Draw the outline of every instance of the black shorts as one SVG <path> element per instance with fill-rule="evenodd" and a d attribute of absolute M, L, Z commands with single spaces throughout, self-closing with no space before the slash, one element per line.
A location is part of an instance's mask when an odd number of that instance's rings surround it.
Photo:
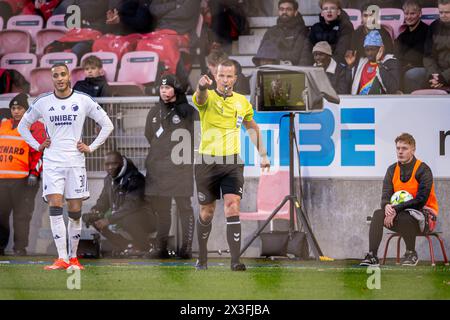
<path fill-rule="evenodd" d="M 221 162 L 225 164 L 215 163 L 209 164 L 201 163 L 195 165 L 195 175 L 197 190 L 197 194 L 198 200 L 201 205 L 209 204 L 221 198 L 221 195 L 230 194 L 234 194 L 239 195 L 242 199 L 244 180 L 243 172 L 244 168 L 244 164 L 240 163 L 236 163 Z"/>

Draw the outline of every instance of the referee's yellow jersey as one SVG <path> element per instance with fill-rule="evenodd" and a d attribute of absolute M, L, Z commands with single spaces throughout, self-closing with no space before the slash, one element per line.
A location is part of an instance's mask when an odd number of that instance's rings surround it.
<path fill-rule="evenodd" d="M 193 102 L 198 109 L 201 122 L 201 141 L 199 151 L 202 154 L 217 156 L 226 156 L 240 154 L 240 134 L 241 126 L 243 121 L 252 121 L 254 112 L 250 103 L 243 95 L 235 93 L 225 99 L 214 90 L 208 90 L 208 96 L 207 100 L 203 105 L 199 105 L 197 101 L 196 92 L 193 96 Z"/>

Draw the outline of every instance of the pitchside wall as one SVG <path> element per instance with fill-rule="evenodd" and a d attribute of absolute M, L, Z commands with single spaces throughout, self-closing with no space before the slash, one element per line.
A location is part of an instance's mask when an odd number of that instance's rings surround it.
<path fill-rule="evenodd" d="M 309 216 L 313 229 L 324 254 L 336 258 L 361 258 L 368 247 L 368 225 L 365 219 L 379 206 L 382 182 L 387 166 L 395 161 L 394 138 L 402 132 L 409 132 L 415 136 L 417 143 L 416 156 L 429 164 L 434 173 L 440 210 L 438 229 L 443 231 L 447 251 L 450 251 L 450 201 L 447 196 L 450 191 L 450 167 L 449 162 L 450 138 L 445 139 L 445 133 L 449 131 L 450 97 L 388 96 L 373 98 L 343 96 L 339 106 L 326 104 L 324 112 L 310 115 L 296 116 L 296 132 L 300 132 L 300 153 L 302 166 L 303 204 Z M 288 160 L 287 120 L 280 121 L 280 113 L 258 114 L 254 117 L 260 125 L 274 165 L 273 170 L 287 170 Z M 31 226 L 29 251 L 35 253 L 55 253 L 48 221 L 48 209 L 38 196 Z M 258 158 L 243 132 L 242 140 L 243 156 L 246 163 L 246 183 L 241 207 L 242 211 L 256 211 L 256 193 L 258 182 Z M 225 220 L 223 216 L 223 202 L 219 201 L 209 244 L 209 250 L 226 249 Z M 102 172 L 89 175 L 91 198 L 84 203 L 83 211 L 88 210 L 95 202 L 102 188 Z M 258 222 L 242 221 L 244 242 L 257 229 Z M 429 259 L 428 243 L 420 237 L 417 242 L 417 248 L 422 259 Z M 253 257 L 259 255 L 260 243 L 257 239 L 245 254 Z M 282 231 L 286 228 L 286 221 L 276 221 L 275 228 Z M 434 245 L 436 256 L 441 257 L 439 247 Z M 390 257 L 394 254 L 395 243 L 391 243 Z M 0 101 L 0 107 L 7 107 L 7 101 Z M 198 205 L 194 198 L 195 213 L 199 212 Z M 89 230 L 83 230 L 84 237 L 89 237 Z M 176 234 L 176 229 L 172 227 L 172 234 Z M 194 250 L 198 247 L 194 241 Z M 384 239 L 380 251 L 384 247 Z"/>

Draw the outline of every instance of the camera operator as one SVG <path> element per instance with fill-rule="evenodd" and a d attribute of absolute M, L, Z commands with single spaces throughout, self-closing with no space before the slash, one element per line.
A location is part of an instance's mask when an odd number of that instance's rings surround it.
<path fill-rule="evenodd" d="M 112 245 L 114 251 L 122 251 L 122 254 L 136 254 L 148 252 L 150 245 L 149 237 L 151 232 L 155 232 L 156 220 L 153 215 L 149 216 L 146 212 L 144 205 L 144 198 L 145 178 L 138 170 L 132 161 L 121 155 L 119 152 L 112 151 L 106 154 L 104 163 L 106 172 L 108 173 L 104 180 L 104 186 L 100 196 L 95 206 L 91 208 L 90 213 L 83 215 L 83 220 L 87 225 L 92 224 Z M 109 226 L 115 224 L 132 238 L 128 239 L 119 233 L 113 232 Z M 110 209 L 111 215 L 106 214 Z"/>

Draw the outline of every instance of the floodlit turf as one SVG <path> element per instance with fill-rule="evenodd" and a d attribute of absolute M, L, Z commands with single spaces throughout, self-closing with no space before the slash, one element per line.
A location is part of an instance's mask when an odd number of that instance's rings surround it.
<path fill-rule="evenodd" d="M 242 299 L 246 300 L 259 299 L 281 300 L 296 299 L 450 299 L 450 267 L 441 265 L 432 268 L 426 261 L 413 268 L 397 266 L 392 262 L 387 266 L 381 268 L 381 290 L 368 290 L 366 281 L 371 275 L 366 273 L 366 268 L 359 267 L 357 261 L 342 261 L 330 262 L 248 259 L 243 260 L 248 266 L 247 272 L 230 272 L 228 259 L 211 259 L 210 268 L 206 271 L 195 271 L 193 266 L 195 261 L 167 260 L 162 261 L 148 260 L 83 260 L 86 268 L 81 274 L 80 290 L 69 290 L 67 286 L 68 278 L 73 287 L 75 282 L 66 271 L 43 271 L 44 262 L 51 262 L 49 258 L 35 257 L 30 258 L 2 257 L 0 261 L 0 299 L 183 299 L 193 300 L 216 299 Z"/>

